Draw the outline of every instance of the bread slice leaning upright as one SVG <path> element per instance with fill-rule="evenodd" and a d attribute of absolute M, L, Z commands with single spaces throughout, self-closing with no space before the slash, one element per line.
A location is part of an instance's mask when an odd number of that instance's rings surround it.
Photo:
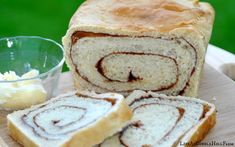
<path fill-rule="evenodd" d="M 100 94 L 89 92 L 71 92 L 73 93 L 66 94 L 50 100 L 46 103 L 34 106 L 28 109 L 17 111 L 7 116 L 9 133 L 19 143 L 26 147 L 91 147 L 102 142 L 106 138 L 121 130 L 126 125 L 127 121 L 131 119 L 132 113 L 125 101 L 122 95 L 112 93 Z"/>
<path fill-rule="evenodd" d="M 215 125 L 216 121 L 216 110 L 214 105 L 199 99 L 186 97 L 176 96 L 168 96 L 151 92 L 138 91 L 134 91 L 127 99 L 129 105 L 133 111 L 133 117 L 129 124 L 123 129 L 123 131 L 107 139 L 101 144 L 98 146 L 103 147 L 165 147 L 188 146 L 192 146 L 202 140 L 211 128 Z"/>

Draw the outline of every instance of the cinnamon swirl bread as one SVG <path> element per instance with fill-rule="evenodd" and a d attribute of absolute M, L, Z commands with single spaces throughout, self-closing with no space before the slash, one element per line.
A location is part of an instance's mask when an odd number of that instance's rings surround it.
<path fill-rule="evenodd" d="M 177 96 L 167 96 L 158 94 L 151 92 L 138 91 L 134 91 L 127 99 L 130 106 L 133 111 L 133 117 L 130 123 L 125 127 L 123 131 L 105 140 L 99 147 L 161 147 L 192 146 L 196 143 L 202 140 L 211 128 L 215 125 L 216 119 L 216 114 L 214 105 L 198 99 L 194 98 L 185 97 Z"/>
<path fill-rule="evenodd" d="M 65 50 L 66 61 L 72 72 L 77 89 L 88 89 L 100 92 L 105 92 L 109 91 L 127 94 L 136 89 L 145 90 L 150 90 L 171 95 L 177 95 L 196 96 L 200 77 L 202 70 L 206 49 L 209 41 L 213 24 L 214 12 L 212 8 L 208 3 L 200 2 L 196 0 L 86 0 L 79 8 L 72 18 L 67 33 L 63 39 L 63 43 Z"/>
<path fill-rule="evenodd" d="M 28 109 L 14 112 L 7 116 L 9 133 L 15 140 L 26 147 L 55 147 L 60 146 L 67 147 L 91 147 L 96 144 L 100 143 L 107 137 L 112 135 L 118 131 L 120 131 L 130 118 L 132 114 L 122 95 L 108 93 L 106 94 L 98 94 L 86 92 L 74 93 L 60 96 L 57 98 L 52 99 L 47 102 Z"/>

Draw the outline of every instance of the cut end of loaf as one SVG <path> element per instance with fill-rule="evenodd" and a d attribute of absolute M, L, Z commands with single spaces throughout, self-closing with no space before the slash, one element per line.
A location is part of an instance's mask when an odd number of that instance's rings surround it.
<path fill-rule="evenodd" d="M 77 32 L 76 35 L 81 35 L 77 41 L 69 51 L 68 58 L 70 67 L 74 75 L 76 88 L 94 90 L 100 92 L 118 92 L 123 94 L 127 94 L 134 90 L 138 89 L 147 91 L 149 90 L 170 95 L 184 95 L 195 96 L 198 88 L 197 75 L 202 69 L 198 69 L 196 65 L 200 63 L 197 58 L 198 57 L 196 49 L 186 40 L 183 38 L 167 38 L 157 37 L 159 38 L 143 37 L 134 38 L 123 36 L 113 36 L 107 35 L 104 37 L 99 34 L 89 33 L 85 38 L 83 32 Z"/>
<path fill-rule="evenodd" d="M 99 92 L 118 92 L 127 95 L 133 90 L 149 90 L 170 95 L 181 95 L 194 97 L 197 96 L 200 74 L 202 73 L 205 54 L 213 26 L 214 12 L 211 6 L 205 3 L 186 0 L 165 0 L 167 1 L 157 0 L 140 1 L 132 0 L 125 1 L 107 0 L 90 0 L 83 3 L 72 18 L 66 35 L 63 39 L 65 50 L 66 61 L 72 72 L 77 90 L 83 90 L 87 89 Z"/>

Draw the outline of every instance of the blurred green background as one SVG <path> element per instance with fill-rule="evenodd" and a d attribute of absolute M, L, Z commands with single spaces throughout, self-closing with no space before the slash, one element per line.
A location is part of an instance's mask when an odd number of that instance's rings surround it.
<path fill-rule="evenodd" d="M 25 35 L 33 35 L 40 36 L 48 38 L 55 40 L 61 44 L 61 38 L 65 33 L 67 29 L 68 23 L 71 17 L 77 8 L 84 0 L 20 0 L 0 0 L 0 37 L 12 36 Z M 214 28 L 212 38 L 210 43 L 222 48 L 235 54 L 235 39 L 233 27 L 235 26 L 235 0 L 201 0 L 209 2 L 213 5 L 216 11 L 216 16 Z M 68 70 L 65 66 L 63 70 Z"/>

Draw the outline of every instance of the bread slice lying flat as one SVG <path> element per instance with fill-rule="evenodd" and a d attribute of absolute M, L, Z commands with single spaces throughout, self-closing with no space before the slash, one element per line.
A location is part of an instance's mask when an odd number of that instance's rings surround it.
<path fill-rule="evenodd" d="M 122 95 L 109 93 L 105 94 L 99 94 L 87 92 L 82 92 L 80 93 L 73 93 L 62 95 L 47 102 L 24 110 L 14 112 L 7 116 L 9 133 L 15 140 L 26 147 L 34 147 L 38 146 L 43 147 L 56 147 L 60 146 L 67 147 L 89 147 L 102 142 L 106 138 L 121 130 L 123 126 L 125 126 L 128 120 L 131 119 L 132 113 L 125 101 Z"/>
<path fill-rule="evenodd" d="M 108 91 L 121 93 L 127 95 L 136 89 L 163 93 L 169 95 L 181 95 L 195 97 L 197 94 L 200 78 L 203 68 L 205 53 L 210 38 L 214 20 L 214 12 L 212 7 L 207 3 L 196 0 L 86 0 L 78 9 L 71 19 L 69 28 L 63 40 L 65 52 L 66 61 L 73 75 L 75 87 L 80 90 L 90 89 L 99 92 L 108 92 Z"/>
<path fill-rule="evenodd" d="M 105 140 L 99 147 L 165 147 L 186 146 L 191 146 L 195 143 L 201 141 L 212 127 L 216 124 L 216 111 L 214 105 L 198 99 L 178 96 L 167 96 L 154 93 L 150 92 L 139 91 L 135 91 L 126 99 L 133 111 L 133 117 L 129 125 L 127 125 L 123 131 Z"/>

